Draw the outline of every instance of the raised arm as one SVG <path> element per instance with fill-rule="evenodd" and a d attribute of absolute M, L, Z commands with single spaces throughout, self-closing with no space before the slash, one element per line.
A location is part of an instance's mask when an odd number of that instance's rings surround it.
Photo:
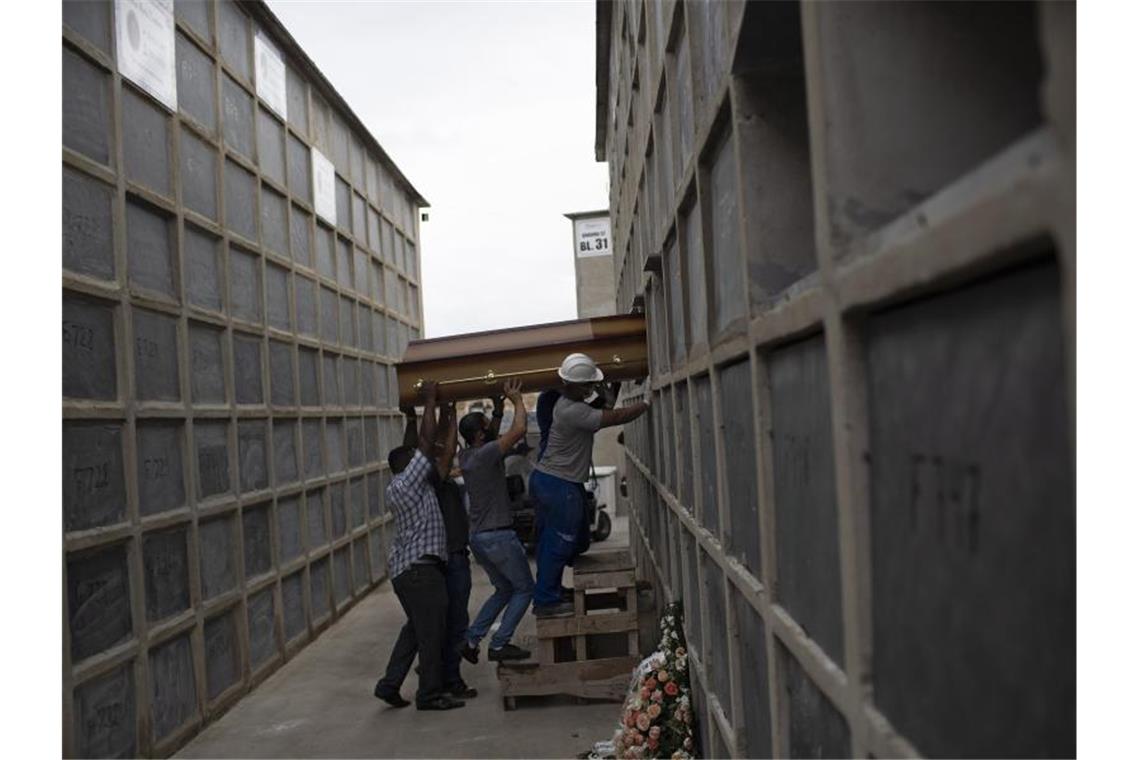
<path fill-rule="evenodd" d="M 404 413 L 406 420 L 403 442 L 403 446 L 417 447 L 418 438 L 417 417 L 414 405 L 402 405 L 400 410 Z"/>
<path fill-rule="evenodd" d="M 435 382 L 425 381 L 423 386 L 424 402 L 424 410 L 419 433 L 418 448 L 427 458 L 434 459 L 434 454 L 436 427 L 437 386 Z"/>
<path fill-rule="evenodd" d="M 521 393 L 521 380 L 514 378 L 505 382 L 504 389 L 506 396 L 510 398 L 514 409 L 514 415 L 511 427 L 506 434 L 498 438 L 499 451 L 504 457 L 522 439 L 526 432 L 527 414 L 523 397 Z"/>
<path fill-rule="evenodd" d="M 457 441 L 457 422 L 454 402 L 450 402 L 440 408 L 440 423 L 441 429 L 439 433 L 440 439 L 439 445 L 440 449 L 436 455 L 436 465 L 441 478 L 447 478 L 451 469 L 452 460 L 456 451 Z"/>
<path fill-rule="evenodd" d="M 604 410 L 602 411 L 601 428 L 611 427 L 625 424 L 636 419 L 646 412 L 649 408 L 648 402 L 638 402 L 638 403 L 623 407 Z"/>

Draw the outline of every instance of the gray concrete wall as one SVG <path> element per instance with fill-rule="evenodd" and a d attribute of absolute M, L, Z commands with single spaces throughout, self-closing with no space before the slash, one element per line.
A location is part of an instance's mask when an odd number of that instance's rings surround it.
<path fill-rule="evenodd" d="M 389 517 L 383 501 L 386 450 L 401 438 L 393 364 L 421 327 L 417 211 L 422 200 L 261 3 L 176 3 L 177 113 L 172 112 L 117 72 L 111 2 L 63 2 L 63 446 L 64 574 L 63 753 L 82 757 L 167 755 L 311 641 L 385 575 Z M 256 94 L 253 40 L 259 30 L 270 36 L 286 58 L 287 117 L 282 121 Z M 336 228 L 315 218 L 310 159 L 314 146 L 336 166 Z"/>
<path fill-rule="evenodd" d="M 600 71 L 598 144 L 609 162 L 618 312 L 643 305 L 649 320 L 652 377 L 625 390 L 630 402 L 652 393 L 653 411 L 624 430 L 633 544 L 640 571 L 668 598 L 684 600 L 704 756 L 1070 756 L 1076 752 L 1074 405 L 1075 307 L 1075 13 L 1073 3 L 681 3 L 670 1 L 599 4 Z"/>

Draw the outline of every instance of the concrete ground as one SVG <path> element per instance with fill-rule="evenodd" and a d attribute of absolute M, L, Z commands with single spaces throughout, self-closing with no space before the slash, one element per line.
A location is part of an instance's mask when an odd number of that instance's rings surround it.
<path fill-rule="evenodd" d="M 477 666 L 462 663 L 464 679 L 480 693 L 463 708 L 445 712 L 419 712 L 413 706 L 394 710 L 372 695 L 405 616 L 389 583 L 385 582 L 316 640 L 175 755 L 182 758 L 341 757 L 429 757 L 502 758 L 572 757 L 591 748 L 594 742 L 611 738 L 620 714 L 619 704 L 595 702 L 580 705 L 566 697 L 519 698 L 516 711 L 504 711 L 493 664 L 486 661 L 486 639 Z M 492 590 L 484 571 L 473 562 L 470 608 L 472 618 Z M 628 517 L 614 518 L 613 536 L 597 546 L 604 550 L 628 545 Z M 401 691 L 405 698 L 414 699 L 417 677 L 411 672 Z M 534 633 L 534 617 L 527 613 L 518 634 Z"/>

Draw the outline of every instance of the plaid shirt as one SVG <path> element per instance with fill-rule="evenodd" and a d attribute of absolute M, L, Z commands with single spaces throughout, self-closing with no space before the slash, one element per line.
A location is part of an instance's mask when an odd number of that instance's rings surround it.
<path fill-rule="evenodd" d="M 385 491 L 385 496 L 395 515 L 396 532 L 388 559 L 390 577 L 395 578 L 405 571 L 414 561 L 426 555 L 432 555 L 444 561 L 448 558 L 445 526 L 431 477 L 435 470 L 434 463 L 417 450 L 408 466 L 390 482 Z"/>

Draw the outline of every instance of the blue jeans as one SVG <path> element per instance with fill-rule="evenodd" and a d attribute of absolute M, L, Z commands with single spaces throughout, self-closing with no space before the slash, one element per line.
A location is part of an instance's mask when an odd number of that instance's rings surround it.
<path fill-rule="evenodd" d="M 464 683 L 460 673 L 460 659 L 459 648 L 463 642 L 467 632 L 469 618 L 468 605 L 472 584 L 469 558 L 466 551 L 450 553 L 446 567 L 445 576 L 448 598 L 447 619 L 443 653 L 443 685 L 446 690 L 456 687 Z"/>
<path fill-rule="evenodd" d="M 505 610 L 499 628 L 491 639 L 490 649 L 498 649 L 509 643 L 518 624 L 530 605 L 534 588 L 534 583 L 524 548 L 512 528 L 473 533 L 469 540 L 470 547 L 478 563 L 483 567 L 496 591 L 485 602 L 467 632 L 467 641 L 473 647 L 477 647 L 501 612 Z"/>
<path fill-rule="evenodd" d="M 537 578 L 534 596 L 535 607 L 555 605 L 561 602 L 561 580 L 564 568 L 589 547 L 589 527 L 585 519 L 585 490 L 582 484 L 569 481 L 535 470 L 530 477 L 529 494 L 536 503 L 539 535 L 537 551 Z"/>

